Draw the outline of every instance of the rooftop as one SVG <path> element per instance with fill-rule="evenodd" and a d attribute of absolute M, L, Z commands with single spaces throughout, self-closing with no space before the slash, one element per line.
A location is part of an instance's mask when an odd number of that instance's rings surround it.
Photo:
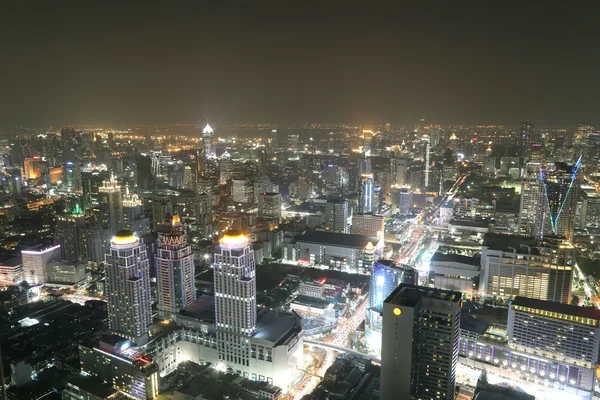
<path fill-rule="evenodd" d="M 534 238 L 530 237 L 513 235 L 508 235 L 489 233 L 484 235 L 483 244 L 482 245 L 494 250 L 511 251 L 515 248 L 518 252 L 520 249 L 525 252 L 528 250 L 523 246 L 528 246 L 532 247 L 532 252 L 534 251 L 538 252 L 534 248 L 536 245 Z"/>
<path fill-rule="evenodd" d="M 476 266 L 481 266 L 480 256 L 472 257 L 455 254 L 447 254 L 439 252 L 435 252 L 431 258 L 431 262 L 453 262 L 471 265 Z"/>
<path fill-rule="evenodd" d="M 118 392 L 118 391 L 109 385 L 96 378 L 88 376 L 76 375 L 68 379 L 68 384 L 76 387 L 102 399 L 107 398 L 113 395 Z"/>
<path fill-rule="evenodd" d="M 203 295 L 199 297 L 191 304 L 182 309 L 179 314 L 183 316 L 192 317 L 202 321 L 213 322 L 215 321 L 215 301 L 213 296 Z"/>
<path fill-rule="evenodd" d="M 295 237 L 296 241 L 301 242 L 305 242 L 334 245 L 342 247 L 363 248 L 367 246 L 369 242 L 373 243 L 377 243 L 381 240 L 379 238 L 360 235 L 337 233 L 333 232 L 308 230 L 302 234 Z"/>
<path fill-rule="evenodd" d="M 412 307 L 416 306 L 422 298 L 430 298 L 443 300 L 447 300 L 451 302 L 459 302 L 462 296 L 461 292 L 431 288 L 407 284 L 401 284 L 392 292 L 384 302 L 390 304 Z"/>
<path fill-rule="evenodd" d="M 260 309 L 257 318 L 256 332 L 253 337 L 275 343 L 285 342 L 291 333 L 301 330 L 301 317 L 294 313 L 279 314 L 271 310 Z"/>
<path fill-rule="evenodd" d="M 569 315 L 585 318 L 588 318 L 600 321 L 600 310 L 595 308 L 581 307 L 555 302 L 534 299 L 518 296 L 511 302 L 511 306 L 518 306 L 554 312 Z"/>

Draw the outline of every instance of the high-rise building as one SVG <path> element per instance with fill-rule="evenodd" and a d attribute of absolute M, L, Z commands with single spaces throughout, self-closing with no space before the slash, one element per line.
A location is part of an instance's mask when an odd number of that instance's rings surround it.
<path fill-rule="evenodd" d="M 296 153 L 298 152 L 300 148 L 299 143 L 299 135 L 297 134 L 288 134 L 287 143 L 287 149 L 289 152 Z"/>
<path fill-rule="evenodd" d="M 217 337 L 219 358 L 229 363 L 238 364 L 246 367 L 250 365 L 251 348 L 248 338 L 252 336 L 256 330 L 257 313 L 256 300 L 256 272 L 254 255 L 248 238 L 236 231 L 231 231 L 222 238 L 219 250 L 214 256 L 214 284 Z"/>
<path fill-rule="evenodd" d="M 168 196 L 157 195 L 157 196 L 152 197 L 151 201 L 152 219 L 152 231 L 157 231 L 160 225 L 163 221 L 165 215 L 173 213 L 173 206 L 171 200 Z"/>
<path fill-rule="evenodd" d="M 124 228 L 130 230 L 140 236 L 142 236 L 150 232 L 152 224 L 151 219 L 145 215 L 142 199 L 141 201 L 136 193 L 130 193 L 128 187 L 126 187 L 126 192 L 123 196 L 123 222 Z"/>
<path fill-rule="evenodd" d="M 267 193 L 279 193 L 279 187 L 271 182 L 267 175 L 262 175 L 254 182 L 253 187 L 253 202 L 257 204 L 259 202 L 259 198 L 262 194 Z"/>
<path fill-rule="evenodd" d="M 207 123 L 203 130 L 202 137 L 204 156 L 206 158 L 212 157 L 213 159 L 216 155 L 215 140 L 214 131 L 212 127 Z"/>
<path fill-rule="evenodd" d="M 372 237 L 383 237 L 384 233 L 384 223 L 385 225 L 384 217 L 379 215 L 375 215 L 372 213 L 368 213 L 366 214 L 357 214 L 352 217 L 352 222 L 351 233 L 354 234 Z"/>
<path fill-rule="evenodd" d="M 212 223 L 213 219 L 212 214 L 212 203 L 211 198 L 207 193 L 196 194 L 196 227 L 199 233 L 203 235 L 209 235 L 212 230 Z"/>
<path fill-rule="evenodd" d="M 133 341 L 139 345 L 143 345 L 147 342 L 149 329 L 152 322 L 151 295 L 149 269 L 149 263 L 146 252 L 146 247 L 131 231 L 123 230 L 117 233 L 111 242 L 109 251 L 105 258 L 106 287 L 105 294 L 108 304 L 108 312 L 109 328 L 111 332 Z"/>
<path fill-rule="evenodd" d="M 339 200 L 329 199 L 325 205 L 325 228 L 333 232 L 342 233 L 349 233 L 348 216 L 349 216 L 348 203 L 346 200 Z"/>
<path fill-rule="evenodd" d="M 28 282 L 31 285 L 42 285 L 46 283 L 47 277 L 47 267 L 51 262 L 60 260 L 61 250 L 59 245 L 51 246 L 38 245 L 22 251 L 21 253 L 24 275 L 24 280 Z"/>
<path fill-rule="evenodd" d="M 35 180 L 41 178 L 41 159 L 38 155 L 34 157 L 26 157 L 24 160 L 24 178 L 27 180 Z"/>
<path fill-rule="evenodd" d="M 277 222 L 277 223 L 281 222 L 281 214 L 282 210 L 281 207 L 282 205 L 281 194 L 277 193 L 270 192 L 266 192 L 258 195 L 258 217 L 267 220 L 272 220 Z"/>
<path fill-rule="evenodd" d="M 540 198 L 540 192 L 541 186 L 539 180 L 541 167 L 539 163 L 527 163 L 523 175 L 521 185 L 521 191 L 520 206 L 518 224 L 518 233 L 525 236 L 532 236 L 533 234 L 536 223 L 536 219 L 538 212 L 538 205 Z"/>
<path fill-rule="evenodd" d="M 510 346 L 519 350 L 529 353 L 534 352 L 551 357 L 576 363 L 582 363 L 590 367 L 596 367 L 600 348 L 600 311 L 594 308 L 587 308 L 518 296 L 511 301 L 509 308 L 507 338 Z"/>
<path fill-rule="evenodd" d="M 232 198 L 234 202 L 239 203 L 248 203 L 252 202 L 253 196 L 253 189 L 248 179 L 237 179 L 232 181 Z"/>
<path fill-rule="evenodd" d="M 6 179 L 10 179 L 10 186 L 9 184 L 10 193 L 13 198 L 17 198 L 21 197 L 21 185 L 22 183 L 21 168 L 17 167 L 8 168 L 4 170 L 11 175 Z"/>
<path fill-rule="evenodd" d="M 398 399 L 453 400 L 455 395 L 455 377 L 458 358 L 458 347 L 461 305 L 461 293 L 406 284 L 400 284 L 383 303 L 382 356 L 381 365 L 380 398 L 384 400 Z"/>
<path fill-rule="evenodd" d="M 365 334 L 368 347 L 376 354 L 381 354 L 382 336 L 382 318 L 381 314 L 384 300 L 402 283 L 416 285 L 418 282 L 418 271 L 408 266 L 404 266 L 396 265 L 393 261 L 381 259 L 373 263 L 370 276 L 369 307 L 366 313 Z"/>
<path fill-rule="evenodd" d="M 183 308 L 189 305 L 196 299 L 195 286 L 195 273 L 193 256 L 190 245 L 186 242 L 184 228 L 178 215 L 167 215 L 159 229 L 158 249 L 155 259 L 157 270 L 158 311 L 161 318 L 171 319 Z"/>
<path fill-rule="evenodd" d="M 79 162 L 67 161 L 64 170 L 65 174 L 65 178 L 67 189 L 70 193 L 83 194 L 83 186 L 81 166 Z"/>
<path fill-rule="evenodd" d="M 481 254 L 481 266 L 480 291 L 486 296 L 495 296 L 507 299 L 516 296 L 523 296 L 535 299 L 545 300 L 569 304 L 571 300 L 573 271 L 575 262 L 573 246 L 561 239 L 547 237 L 541 242 L 537 242 L 532 238 L 528 238 L 510 235 L 486 234 L 484 238 Z"/>
<path fill-rule="evenodd" d="M 373 174 L 361 174 L 361 188 L 359 200 L 359 209 L 361 213 L 369 213 L 374 211 L 373 207 L 374 205 L 374 185 Z"/>
<path fill-rule="evenodd" d="M 155 187 L 155 182 L 154 178 L 152 174 L 152 160 L 150 157 L 140 154 L 136 154 L 135 160 L 136 164 L 135 174 L 136 178 L 136 183 L 137 187 L 145 189 L 150 189 Z"/>
<path fill-rule="evenodd" d="M 54 243 L 60 245 L 61 259 L 70 261 L 79 260 L 84 260 L 83 255 L 83 248 L 79 234 L 79 229 L 86 226 L 85 216 L 77 204 L 71 213 L 66 213 L 58 216 L 55 228 L 54 239 Z"/>
<path fill-rule="evenodd" d="M 115 179 L 112 176 L 111 179 L 104 181 L 102 186 L 98 189 L 99 195 L 99 208 L 101 212 L 100 216 L 100 220 L 103 225 L 109 226 L 112 233 L 115 234 L 124 227 L 123 218 L 123 207 L 121 187 Z"/>
<path fill-rule="evenodd" d="M 535 142 L 534 133 L 534 122 L 530 121 L 521 122 L 520 129 L 520 136 L 521 154 L 527 158 L 528 158 L 531 145 Z"/>
<path fill-rule="evenodd" d="M 539 241 L 545 235 L 556 235 L 564 237 L 570 242 L 573 240 L 575 223 L 578 192 L 577 176 L 582 159 L 581 156 L 575 165 L 569 165 L 565 163 L 556 163 L 543 169 L 540 173 L 539 182 L 540 186 L 539 193 L 539 200 L 537 206 L 537 214 L 535 222 L 535 236 Z"/>
<path fill-rule="evenodd" d="M 413 190 L 408 188 L 403 188 L 395 191 L 392 196 L 392 204 L 396 206 L 399 213 L 403 215 L 410 214 L 413 208 L 414 201 Z"/>

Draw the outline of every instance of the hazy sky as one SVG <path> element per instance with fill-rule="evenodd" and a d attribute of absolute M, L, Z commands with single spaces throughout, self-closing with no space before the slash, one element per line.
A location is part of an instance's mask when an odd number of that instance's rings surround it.
<path fill-rule="evenodd" d="M 472 1 L 411 2 L 419 5 L 368 2 L 290 1 L 268 2 L 172 1 L 161 3 L 120 5 L 116 2 L 93 1 L 12 2 L 0 9 L 0 125 L 27 124 L 120 123 L 198 123 L 207 117 L 218 123 L 251 122 L 413 122 L 422 117 L 437 123 L 517 123 L 522 120 L 534 120 L 538 124 L 574 124 L 585 120 L 600 126 L 600 27 L 596 2 L 502 2 Z"/>

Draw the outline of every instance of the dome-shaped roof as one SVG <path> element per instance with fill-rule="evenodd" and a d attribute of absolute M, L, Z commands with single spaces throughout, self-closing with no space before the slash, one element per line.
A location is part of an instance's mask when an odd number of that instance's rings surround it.
<path fill-rule="evenodd" d="M 114 236 L 111 242 L 111 243 L 119 245 L 128 244 L 133 244 L 138 242 L 139 240 L 138 238 L 132 231 L 128 230 L 121 230 Z"/>
<path fill-rule="evenodd" d="M 238 230 L 234 229 L 227 232 L 225 234 L 221 240 L 221 244 L 226 245 L 244 245 L 248 243 L 249 239 Z"/>

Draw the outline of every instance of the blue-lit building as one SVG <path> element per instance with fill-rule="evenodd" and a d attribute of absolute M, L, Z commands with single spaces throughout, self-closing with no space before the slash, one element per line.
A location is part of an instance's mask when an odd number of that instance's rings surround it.
<path fill-rule="evenodd" d="M 402 283 L 412 284 L 416 285 L 418 281 L 418 271 L 408 266 L 398 266 L 393 261 L 381 259 L 373 263 L 370 279 L 369 306 L 366 317 L 366 328 L 365 333 L 368 347 L 376 354 L 380 354 L 381 350 L 381 335 L 382 321 L 381 312 L 384 300 Z"/>

